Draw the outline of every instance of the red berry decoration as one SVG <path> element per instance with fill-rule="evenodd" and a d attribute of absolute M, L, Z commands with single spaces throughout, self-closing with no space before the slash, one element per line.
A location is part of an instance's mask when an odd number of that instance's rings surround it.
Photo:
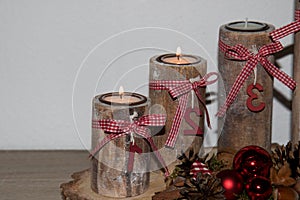
<path fill-rule="evenodd" d="M 225 196 L 227 200 L 234 200 L 238 197 L 236 196 L 240 194 L 243 192 L 243 177 L 238 173 L 234 170 L 231 170 L 227 169 L 229 170 L 224 170 L 218 173 L 216 176 L 221 179 L 221 181 L 222 185 L 225 190 L 224 195 Z"/>
<path fill-rule="evenodd" d="M 246 191 L 251 200 L 265 200 L 269 198 L 271 196 L 272 192 L 272 186 L 270 180 L 264 177 L 257 176 L 249 180 L 247 184 L 246 185 Z"/>
<path fill-rule="evenodd" d="M 246 180 L 253 177 L 258 176 L 268 177 L 269 172 L 271 165 L 272 167 L 272 162 L 270 154 L 264 149 L 258 146 L 251 145 L 243 148 L 239 151 L 236 154 L 233 161 L 233 168 L 242 175 L 245 179 Z"/>

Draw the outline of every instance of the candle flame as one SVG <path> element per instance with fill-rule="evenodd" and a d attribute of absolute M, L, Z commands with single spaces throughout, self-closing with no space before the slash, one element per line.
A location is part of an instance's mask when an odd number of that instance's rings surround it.
<path fill-rule="evenodd" d="M 120 86 L 119 91 L 120 98 L 122 99 L 124 94 L 124 90 L 123 86 Z"/>
<path fill-rule="evenodd" d="M 177 57 L 180 57 L 181 55 L 181 48 L 179 47 L 177 47 L 176 54 Z"/>

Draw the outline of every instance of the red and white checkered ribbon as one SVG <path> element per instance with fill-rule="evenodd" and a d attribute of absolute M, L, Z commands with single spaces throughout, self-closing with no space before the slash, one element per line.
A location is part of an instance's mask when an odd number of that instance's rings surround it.
<path fill-rule="evenodd" d="M 234 45 L 236 46 L 231 46 L 227 45 L 220 40 L 219 43 L 219 48 L 225 55 L 229 59 L 231 59 L 243 61 L 247 61 L 245 65 L 239 74 L 234 83 L 226 99 L 225 103 L 221 107 L 216 115 L 220 117 L 224 116 L 224 115 L 231 104 L 232 104 L 245 81 L 257 65 L 259 62 L 263 68 L 271 75 L 276 78 L 288 87 L 293 90 L 294 90 L 296 86 L 296 82 L 290 77 L 285 73 L 281 71 L 268 60 L 268 56 L 284 49 L 280 42 L 277 41 L 273 43 L 268 44 L 260 48 L 257 54 L 250 52 L 247 48 L 240 44 Z"/>
<path fill-rule="evenodd" d="M 211 84 L 215 83 L 217 81 L 218 75 L 216 72 L 210 72 L 203 77 L 198 81 L 193 82 L 189 80 L 178 81 L 176 80 L 154 80 L 150 81 L 149 85 L 149 89 L 154 90 L 168 90 L 170 95 L 173 99 L 177 98 L 179 102 L 173 121 L 172 126 L 165 144 L 166 147 L 174 148 L 179 132 L 180 125 L 182 121 L 184 114 L 186 110 L 188 97 L 189 93 L 193 90 L 198 98 L 198 99 L 203 105 L 205 110 L 208 127 L 211 127 L 210 124 L 209 114 L 205 104 L 205 99 L 202 99 L 199 89 L 200 87 L 204 87 Z M 214 79 L 209 81 L 208 79 L 214 75 L 217 77 Z"/>
<path fill-rule="evenodd" d="M 205 164 L 199 161 L 195 161 L 192 165 L 190 172 L 190 174 L 194 180 L 195 179 L 197 178 L 197 174 L 199 173 L 206 174 L 210 174 L 212 173 L 211 170 L 209 170 Z"/>
<path fill-rule="evenodd" d="M 299 31 L 300 29 L 300 10 L 296 10 L 295 13 L 295 21 L 287 25 L 277 29 L 271 32 L 270 35 L 274 41 L 276 41 L 287 36 L 291 34 Z"/>
<path fill-rule="evenodd" d="M 157 114 L 153 114 L 151 115 L 146 115 L 139 118 L 131 123 L 130 121 L 118 120 L 111 119 L 93 120 L 92 123 L 92 128 L 101 129 L 111 134 L 106 136 L 103 140 L 99 142 L 95 148 L 91 152 L 90 156 L 93 156 L 105 146 L 110 141 L 132 133 L 134 133 L 146 139 L 149 143 L 154 153 L 158 160 L 164 168 L 165 172 L 165 176 L 169 176 L 169 172 L 165 162 L 158 150 L 151 137 L 150 129 L 145 126 L 165 126 L 166 117 L 165 115 Z M 130 164 L 129 162 L 129 166 L 133 165 L 133 161 L 132 159 Z M 136 151 L 137 148 L 134 148 L 134 144 L 130 144 L 134 149 Z M 127 167 L 130 168 L 132 167 Z"/>

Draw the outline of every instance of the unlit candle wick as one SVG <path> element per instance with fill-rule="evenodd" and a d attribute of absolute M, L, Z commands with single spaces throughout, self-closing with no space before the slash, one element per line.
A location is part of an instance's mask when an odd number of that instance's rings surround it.
<path fill-rule="evenodd" d="M 248 26 L 248 18 L 246 16 L 245 21 L 245 28 L 249 27 Z"/>

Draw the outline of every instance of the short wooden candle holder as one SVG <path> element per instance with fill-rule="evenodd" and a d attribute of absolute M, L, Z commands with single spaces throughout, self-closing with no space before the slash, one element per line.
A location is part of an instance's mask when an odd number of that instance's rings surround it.
<path fill-rule="evenodd" d="M 146 153 L 150 151 L 150 147 L 144 139 L 140 137 L 134 137 L 135 143 L 143 152 L 141 155 L 135 153 L 132 173 L 127 171 L 130 149 L 130 135 L 126 135 L 126 136 L 115 139 L 108 142 L 96 155 L 92 157 L 91 166 L 91 187 L 93 191 L 99 194 L 110 197 L 129 197 L 139 195 L 145 192 L 149 186 L 150 173 L 149 170 L 150 156 Z M 136 119 L 148 112 L 147 108 L 150 103 L 149 99 L 145 102 L 141 104 L 124 106 L 117 106 L 105 103 L 100 101 L 101 95 L 95 97 L 93 101 L 93 121 L 104 119 L 109 119 L 130 121 L 130 115 L 137 114 Z M 107 133 L 100 128 L 92 128 L 92 149 L 94 149 L 101 140 L 110 133 Z"/>

